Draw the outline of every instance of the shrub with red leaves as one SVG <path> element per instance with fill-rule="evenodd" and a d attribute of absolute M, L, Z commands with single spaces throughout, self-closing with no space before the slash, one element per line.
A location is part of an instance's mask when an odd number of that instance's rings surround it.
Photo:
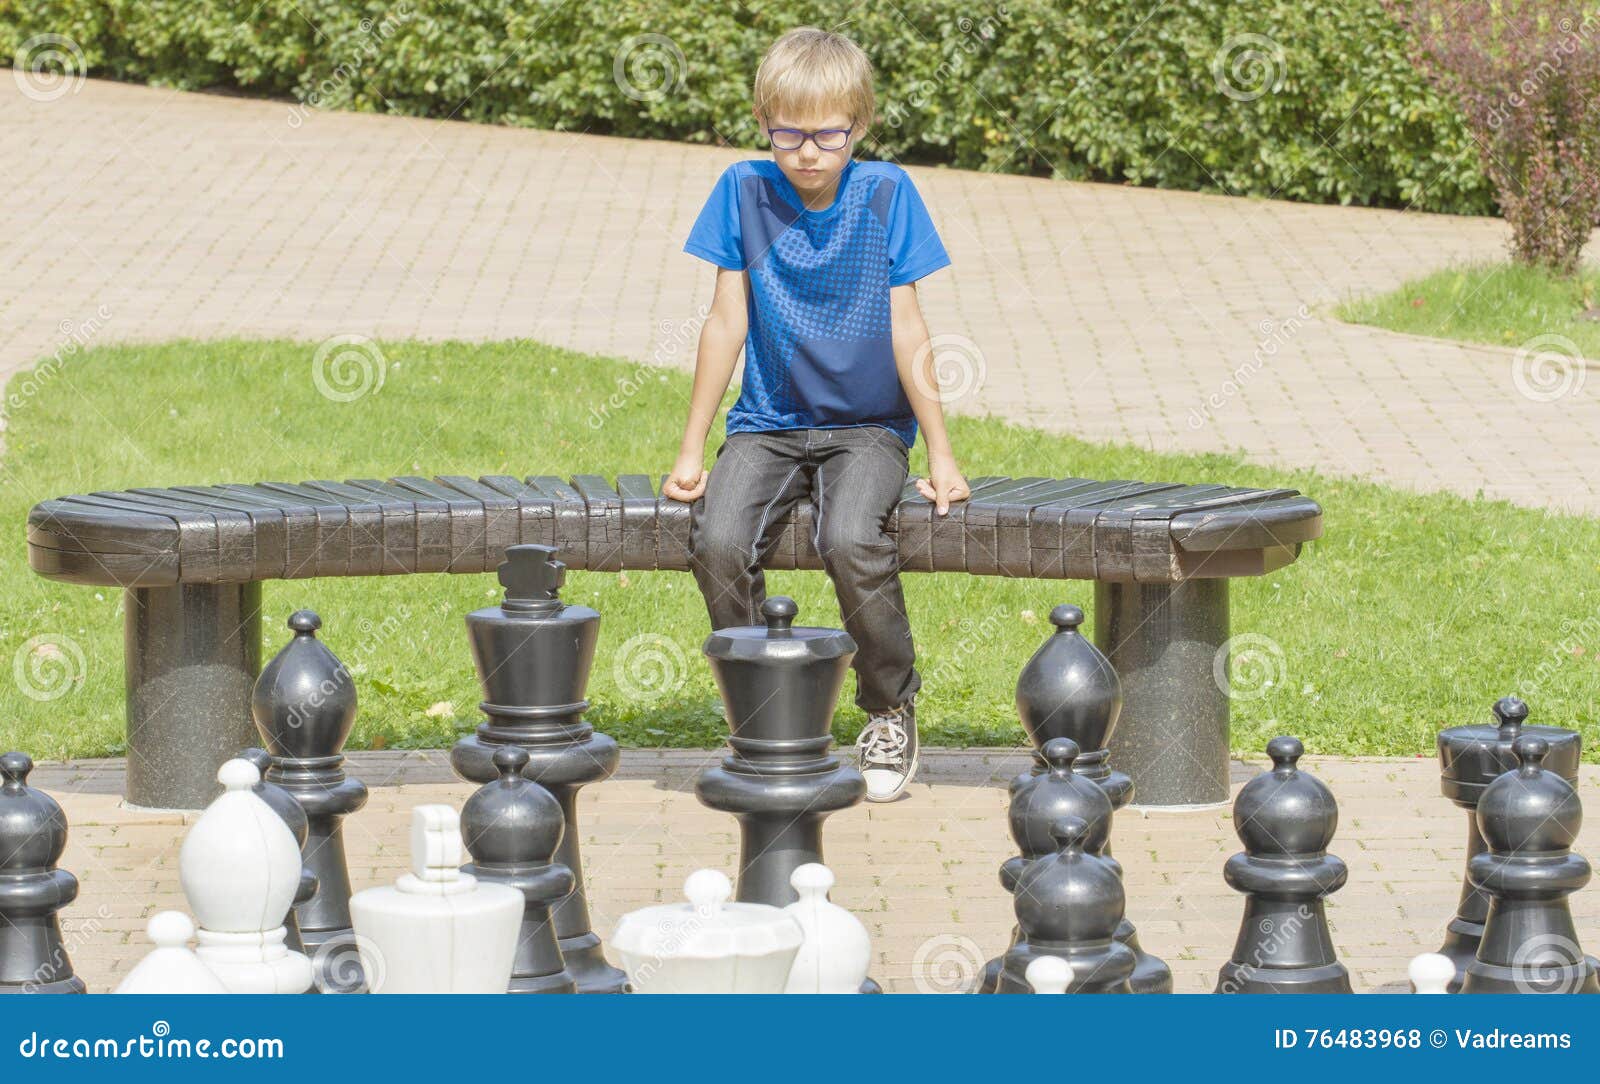
<path fill-rule="evenodd" d="M 1600 6 L 1591 0 L 1390 0 L 1391 10 L 1417 35 L 1423 67 L 1433 81 L 1460 104 L 1512 235 L 1510 246 L 1514 260 L 1570 274 L 1592 229 L 1600 222 Z"/>

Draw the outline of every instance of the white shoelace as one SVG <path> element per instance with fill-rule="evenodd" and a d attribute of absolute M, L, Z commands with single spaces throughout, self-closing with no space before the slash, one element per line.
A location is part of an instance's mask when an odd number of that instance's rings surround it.
<path fill-rule="evenodd" d="M 904 763 L 909 737 L 898 716 L 875 717 L 861 733 L 856 744 L 864 763 L 898 766 Z"/>

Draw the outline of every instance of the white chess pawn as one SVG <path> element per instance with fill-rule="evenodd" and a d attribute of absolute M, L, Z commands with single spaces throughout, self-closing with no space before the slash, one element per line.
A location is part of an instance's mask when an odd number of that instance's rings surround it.
<path fill-rule="evenodd" d="M 1074 978 L 1073 970 L 1067 960 L 1054 956 L 1040 956 L 1028 964 L 1024 974 L 1025 980 L 1035 994 L 1065 994 Z"/>
<path fill-rule="evenodd" d="M 350 909 L 362 966 L 371 993 L 505 993 L 510 982 L 525 903 L 523 893 L 507 886 L 483 881 L 459 870 L 463 851 L 458 811 L 448 805 L 420 805 L 413 808 L 411 838 L 412 868 L 392 885 L 368 889 L 351 896 Z"/>
<path fill-rule="evenodd" d="M 801 926 L 804 938 L 790 971 L 784 993 L 858 993 L 866 980 L 871 960 L 870 936 L 863 924 L 847 910 L 829 901 L 828 892 L 835 882 L 835 876 L 825 865 L 808 863 L 795 869 L 789 880 L 800 899 L 784 908 Z"/>
<path fill-rule="evenodd" d="M 147 935 L 156 947 L 143 957 L 112 992 L 116 994 L 225 994 L 230 991 L 187 945 L 195 933 L 194 924 L 185 913 L 177 911 L 164 911 L 153 916 L 147 925 Z"/>
<path fill-rule="evenodd" d="M 1415 957 L 1409 964 L 1408 973 L 1414 992 L 1418 994 L 1447 994 L 1449 983 L 1454 980 L 1456 974 L 1455 965 L 1449 957 L 1436 953 L 1425 953 Z"/>
<path fill-rule="evenodd" d="M 198 957 L 232 993 L 305 993 L 312 985 L 311 965 L 305 955 L 286 949 L 284 922 L 300 883 L 302 859 L 297 841 L 279 816 L 252 789 L 259 781 L 259 771 L 248 761 L 237 759 L 224 763 L 216 776 L 226 789 L 203 813 L 186 835 L 180 853 L 180 879 L 198 924 Z"/>

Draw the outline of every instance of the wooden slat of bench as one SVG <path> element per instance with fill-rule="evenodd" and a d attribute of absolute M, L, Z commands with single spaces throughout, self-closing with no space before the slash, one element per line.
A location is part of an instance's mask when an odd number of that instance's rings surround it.
<path fill-rule="evenodd" d="M 553 503 L 521 479 L 503 475 L 486 475 L 479 479 L 484 485 L 514 501 L 517 507 L 519 542 L 555 546 L 555 520 Z"/>
<path fill-rule="evenodd" d="M 420 501 L 435 501 L 443 504 L 447 510 L 450 527 L 450 561 L 445 571 L 454 572 L 483 571 L 486 565 L 487 512 L 481 501 L 467 496 L 433 479 L 417 476 L 398 476 L 390 480 L 391 485 L 416 494 Z"/>
<path fill-rule="evenodd" d="M 620 571 L 623 567 L 622 501 L 620 496 L 606 479 L 598 475 L 583 474 L 574 476 L 572 483 L 584 501 L 588 526 L 589 560 L 586 567 L 594 571 Z"/>
<path fill-rule="evenodd" d="M 556 530 L 555 546 L 565 554 L 571 554 L 566 563 L 575 568 L 589 568 L 588 506 L 578 491 L 565 481 L 555 476 L 531 476 L 526 480 L 529 485 L 552 501 Z"/>
<path fill-rule="evenodd" d="M 308 578 L 317 575 L 317 551 L 322 542 L 323 526 L 315 505 L 311 502 L 237 483 L 226 483 L 206 488 L 226 494 L 239 501 L 277 510 L 284 519 L 284 561 L 282 579 Z"/>
<path fill-rule="evenodd" d="M 286 482 L 264 482 L 252 487 L 256 491 L 298 501 L 311 508 L 318 526 L 316 544 L 311 555 L 309 576 L 351 576 L 353 567 L 360 568 L 360 564 L 352 565 L 351 556 L 356 533 L 352 526 L 352 505 L 318 490 Z"/>
<path fill-rule="evenodd" d="M 653 571 L 657 566 L 657 494 L 648 476 L 640 475 L 618 475 L 616 488 L 621 501 L 621 520 L 623 543 L 623 565 L 628 568 Z"/>
<path fill-rule="evenodd" d="M 448 571 L 455 556 L 451 510 L 447 501 L 429 498 L 393 481 L 354 478 L 345 480 L 345 484 L 368 493 L 381 504 L 394 506 L 402 517 L 410 517 L 415 541 L 414 570 L 436 572 Z"/>
<path fill-rule="evenodd" d="M 248 510 L 219 496 L 202 497 L 175 489 L 140 487 L 128 491 L 148 498 L 160 505 L 204 511 L 213 515 L 216 533 L 217 577 L 220 582 L 247 582 L 255 578 L 260 564 L 258 557 L 258 540 L 273 533 L 260 519 L 275 518 L 280 526 L 278 533 L 281 541 L 281 516 L 262 515 L 263 510 Z"/>
<path fill-rule="evenodd" d="M 164 491 L 171 494 L 180 494 L 186 499 L 210 507 L 228 509 L 247 515 L 250 523 L 248 560 L 243 563 L 243 579 L 282 578 L 287 565 L 287 544 L 288 524 L 283 511 L 278 508 L 266 507 L 257 502 L 243 499 L 219 487 L 177 486 Z"/>
<path fill-rule="evenodd" d="M 656 567 L 663 570 L 689 571 L 688 559 L 692 510 L 691 505 L 666 497 L 658 498 L 657 522 L 657 544 Z M 663 491 L 667 475 L 663 475 L 657 481 L 657 492 Z"/>
<path fill-rule="evenodd" d="M 351 575 L 390 575 L 410 567 L 415 561 L 414 515 L 392 502 L 384 502 L 368 491 L 334 480 L 305 480 L 299 485 L 301 491 L 343 503 L 349 513 L 348 525 L 350 546 L 347 557 Z"/>
<path fill-rule="evenodd" d="M 484 536 L 483 571 L 494 571 L 504 558 L 504 550 L 520 541 L 520 518 L 517 502 L 478 480 L 465 476 L 446 475 L 437 477 L 437 482 L 467 499 L 476 501 L 482 506 L 484 514 Z"/>
<path fill-rule="evenodd" d="M 133 493 L 117 492 L 94 492 L 82 499 L 108 509 L 122 509 L 162 514 L 171 518 L 179 530 L 177 547 L 180 577 L 186 582 L 203 583 L 221 583 L 217 545 L 216 516 L 210 512 L 173 507 Z"/>

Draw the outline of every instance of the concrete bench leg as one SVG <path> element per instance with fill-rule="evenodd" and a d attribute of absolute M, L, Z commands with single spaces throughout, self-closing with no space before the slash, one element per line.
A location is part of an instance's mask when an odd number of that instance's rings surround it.
<path fill-rule="evenodd" d="M 219 765 L 245 748 L 261 744 L 249 712 L 250 695 L 261 666 L 260 583 L 131 588 L 125 591 L 125 694 L 128 753 L 124 797 L 133 806 L 195 810 L 207 804 L 220 790 L 215 777 Z"/>
<path fill-rule="evenodd" d="M 1134 804 L 1148 806 L 1185 806 L 1227 802 L 1229 790 L 1229 702 L 1214 676 L 1215 659 L 1229 636 L 1228 583 L 1227 579 L 1194 579 L 1174 584 L 1100 582 L 1096 584 L 1095 637 L 1119 675 L 1124 695 L 1122 714 L 1110 744 L 1112 766 L 1130 775 L 1135 783 Z"/>

